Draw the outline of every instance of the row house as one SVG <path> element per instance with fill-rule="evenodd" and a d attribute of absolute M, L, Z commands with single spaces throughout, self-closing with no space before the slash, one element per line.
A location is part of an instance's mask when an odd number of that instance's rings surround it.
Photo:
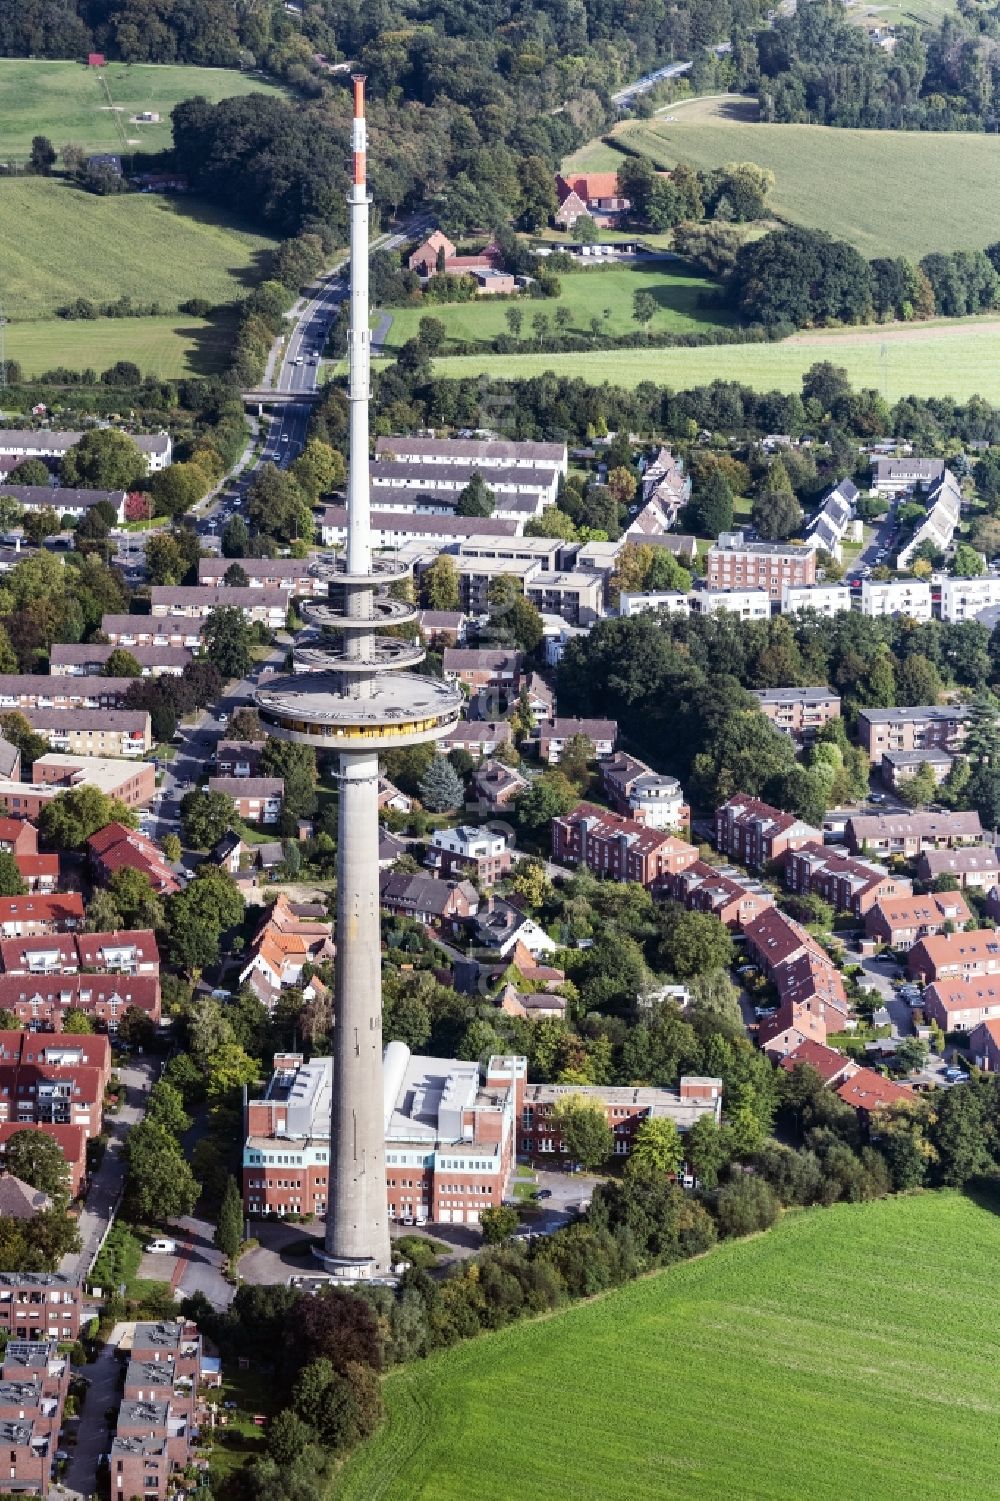
<path fill-rule="evenodd" d="M 819 843 L 810 843 L 789 852 L 785 857 L 784 878 L 788 889 L 799 894 L 810 894 L 830 903 L 837 912 L 848 912 L 861 920 L 880 899 L 912 894 L 912 884 L 909 879 L 892 874 L 883 867 L 872 862 L 849 856 Z"/>
<path fill-rule="evenodd" d="M 921 1002 L 925 1020 L 936 1023 L 946 1032 L 970 1032 L 984 1022 L 1000 1020 L 1000 976 L 995 980 L 982 977 L 971 979 L 938 979 L 925 990 Z"/>
<path fill-rule="evenodd" d="M 802 925 L 775 907 L 769 907 L 744 927 L 749 956 L 767 976 L 771 976 L 776 968 L 805 953 L 812 953 L 822 960 L 827 958 L 821 947 Z"/>
<path fill-rule="evenodd" d="M 383 910 L 395 916 L 408 917 L 429 927 L 439 928 L 456 925 L 468 918 L 476 915 L 479 909 L 479 894 L 474 886 L 466 880 L 444 880 L 429 876 L 402 873 L 396 874 L 386 871 L 380 878 L 380 904 Z"/>
<path fill-rule="evenodd" d="M 184 649 L 193 653 L 200 651 L 203 620 L 200 616 L 162 612 L 158 616 L 128 614 L 106 613 L 102 616 L 101 632 L 113 648 L 119 646 L 133 651 L 136 647 L 179 650 Z"/>
<path fill-rule="evenodd" d="M 65 677 L 35 674 L 0 674 L 0 709 L 41 710 L 106 710 L 121 708 L 134 679 L 117 677 Z"/>
<path fill-rule="evenodd" d="M 103 933 L 79 933 L 0 941 L 0 971 L 10 975 L 67 975 L 89 970 L 108 974 L 159 975 L 160 960 L 154 933 L 150 929 Z"/>
<path fill-rule="evenodd" d="M 29 893 L 52 894 L 60 884 L 60 863 L 58 854 L 16 854 L 14 858 L 20 875 Z"/>
<path fill-rule="evenodd" d="M 867 913 L 865 923 L 867 937 L 898 950 L 907 950 L 920 940 L 963 927 L 970 919 L 970 911 L 961 893 L 955 891 L 881 898 Z"/>
<path fill-rule="evenodd" d="M 953 751 L 959 749 L 964 741 L 970 712 L 965 706 L 953 704 L 861 709 L 858 716 L 858 733 L 860 742 L 873 765 L 879 765 L 887 752 L 910 752 L 934 749 Z"/>
<path fill-rule="evenodd" d="M 143 1501 L 163 1501 L 176 1492 L 181 1474 L 191 1463 L 195 1436 L 195 1401 L 202 1368 L 202 1342 L 196 1326 L 180 1319 L 176 1324 L 136 1324 L 125 1374 L 125 1390 L 108 1456 L 111 1498 L 123 1501 L 142 1496 Z"/>
<path fill-rule="evenodd" d="M 945 813 L 917 812 L 854 816 L 847 821 L 846 836 L 852 852 L 889 856 L 893 855 L 911 859 L 926 851 L 982 843 L 984 836 L 978 813 L 970 811 Z"/>
<path fill-rule="evenodd" d="M 503 690 L 510 696 L 516 696 L 519 690 L 525 655 L 520 651 L 480 648 L 449 648 L 444 649 L 442 660 L 442 674 L 447 681 L 460 682 L 473 691 L 488 688 Z"/>
<path fill-rule="evenodd" d="M 225 574 L 234 565 L 240 568 L 247 577 L 249 587 L 283 591 L 289 597 L 325 597 L 329 588 L 325 568 L 316 566 L 314 559 L 237 557 L 210 556 L 199 559 L 198 582 L 201 587 L 214 588 L 224 587 Z"/>
<path fill-rule="evenodd" d="M 800 544 L 749 541 L 741 530 L 721 534 L 706 556 L 708 590 L 763 590 L 772 601 L 781 601 L 786 586 L 800 587 L 816 583 L 816 556 L 814 551 Z"/>
<path fill-rule="evenodd" d="M 542 725 L 537 732 L 540 759 L 548 765 L 557 765 L 568 741 L 576 737 L 582 737 L 591 742 L 596 760 L 600 761 L 612 755 L 618 737 L 618 726 L 616 721 L 584 718 L 567 718 L 554 719 Z"/>
<path fill-rule="evenodd" d="M 945 876 L 953 877 L 961 890 L 975 889 L 988 892 L 1000 883 L 1000 860 L 993 844 L 985 844 L 923 852 L 918 860 L 917 875 L 921 881 L 932 883 Z"/>
<path fill-rule="evenodd" d="M 809 1067 L 818 1073 L 827 1087 L 835 1088 L 858 1070 L 859 1066 L 849 1057 L 837 1050 L 807 1039 L 778 1060 L 778 1066 L 789 1074 L 800 1065 Z"/>
<path fill-rule="evenodd" d="M 469 517 L 459 515 L 453 506 L 457 496 L 452 492 L 440 496 L 442 514 L 423 509 L 403 510 L 385 506 L 382 497 L 373 496 L 373 503 L 381 508 L 372 509 L 370 520 L 372 546 L 380 550 L 395 550 L 414 542 L 424 542 L 443 551 L 450 551 L 464 543 L 473 541 L 482 536 L 516 538 L 521 534 L 524 521 L 507 516 Z M 349 514 L 346 506 L 334 505 L 324 509 L 320 526 L 323 547 L 342 548 L 347 541 Z M 525 498 L 527 515 L 534 515 L 537 508 L 534 499 Z M 414 505 L 419 497 L 411 496 Z"/>
<path fill-rule="evenodd" d="M 793 815 L 785 813 L 757 799 L 738 793 L 716 810 L 715 821 L 716 846 L 720 852 L 751 869 L 763 869 L 766 865 L 807 844 L 823 844 L 823 833 Z"/>
<path fill-rule="evenodd" d="M 989 1019 L 978 1023 L 971 1031 L 967 1046 L 967 1051 L 975 1067 L 987 1072 L 995 1073 L 1000 1071 L 1000 1019 Z"/>
<path fill-rule="evenodd" d="M 887 1109 L 912 1103 L 915 1092 L 908 1086 L 891 1080 L 881 1073 L 869 1068 L 861 1068 L 844 1080 L 835 1090 L 839 1098 L 854 1109 L 865 1124 L 870 1127 L 876 1123 L 879 1114 Z"/>
<path fill-rule="evenodd" d="M 15 1341 L 55 1341 L 60 1344 L 72 1344 L 78 1339 L 81 1327 L 82 1291 L 74 1279 L 60 1273 L 0 1272 L 0 1330 Z"/>
<path fill-rule="evenodd" d="M 276 824 L 280 821 L 284 800 L 284 779 L 267 777 L 214 776 L 209 778 L 208 789 L 210 793 L 218 793 L 231 799 L 236 814 L 249 823 Z"/>
<path fill-rule="evenodd" d="M 51 749 L 81 756 L 141 758 L 152 750 L 151 718 L 147 711 L 115 709 L 68 709 L 28 709 L 23 712 L 32 729 L 47 740 Z"/>
<path fill-rule="evenodd" d="M 493 887 L 511 871 L 512 855 L 505 835 L 496 831 L 468 825 L 460 825 L 456 827 L 435 830 L 431 837 L 425 862 L 431 870 L 445 879 L 454 878 L 463 879 L 474 878 L 480 889 Z"/>
<path fill-rule="evenodd" d="M 925 984 L 939 980 L 972 979 L 1000 973 L 1000 933 L 993 929 L 969 933 L 961 932 L 920 939 L 909 951 L 907 965 L 909 975 Z"/>
<path fill-rule="evenodd" d="M 151 975 L 88 974 L 22 974 L 0 974 L 0 1009 L 13 1013 L 21 1026 L 34 1033 L 62 1033 L 67 1010 L 83 1011 L 101 1031 L 114 1035 L 127 1012 L 133 1008 L 141 1012 L 156 1026 L 161 1021 L 159 976 Z"/>
<path fill-rule="evenodd" d="M 678 779 L 653 772 L 647 765 L 629 754 L 619 751 L 599 762 L 603 790 L 615 811 L 650 828 L 684 830 L 690 826 L 691 813 Z"/>
<path fill-rule="evenodd" d="M 573 866 L 584 866 L 597 876 L 616 881 L 634 881 L 649 889 L 662 888 L 668 877 L 681 871 L 699 859 L 696 847 L 659 830 L 652 829 L 591 804 L 582 803 L 569 814 L 552 820 L 552 852 L 554 861 Z"/>
<path fill-rule="evenodd" d="M 4 1349 L 0 1373 L 4 1382 L 30 1382 L 39 1388 L 43 1396 L 56 1398 L 61 1405 L 68 1393 L 71 1373 L 69 1357 L 60 1353 L 54 1339 L 36 1340 L 9 1340 Z"/>
<path fill-rule="evenodd" d="M 566 1156 L 567 1149 L 560 1135 L 558 1120 L 559 1109 L 563 1102 L 579 1097 L 602 1107 L 608 1127 L 613 1132 L 615 1156 L 628 1157 L 639 1129 L 648 1120 L 669 1120 L 683 1136 L 697 1121 L 708 1118 L 718 1124 L 721 1119 L 723 1084 L 720 1078 L 682 1075 L 676 1089 L 647 1087 L 529 1083 L 523 1087 L 518 1120 L 518 1149 L 520 1154 L 536 1161 L 554 1155 Z"/>
<path fill-rule="evenodd" d="M 425 473 L 436 473 L 449 466 L 471 464 L 485 473 L 487 480 L 498 469 L 511 467 L 516 469 L 555 468 L 562 477 L 568 473 L 568 451 L 565 443 L 499 439 L 443 438 L 406 434 L 402 435 L 379 436 L 376 440 L 375 453 L 377 459 L 393 458 L 405 461 Z"/>
<path fill-rule="evenodd" d="M 110 656 L 119 648 L 110 642 L 96 643 L 54 643 L 50 650 L 50 674 L 54 676 L 78 676 L 101 675 Z M 142 645 L 135 643 L 127 649 L 139 665 L 143 676 L 181 676 L 187 664 L 193 660 L 193 653 L 188 647 L 180 646 Z"/>
<path fill-rule="evenodd" d="M 514 1164 L 520 1098 L 527 1072 L 524 1058 L 490 1058 L 483 1080 L 479 1063 L 414 1055 L 402 1042 L 394 1041 L 385 1048 L 383 1063 L 386 1101 L 384 1151 L 389 1219 L 397 1223 L 479 1223 L 484 1209 L 502 1204 Z M 305 1062 L 301 1054 L 277 1054 L 275 1070 L 264 1098 L 247 1102 L 243 1165 L 244 1206 L 248 1215 L 325 1213 L 329 1191 L 329 1128 L 333 1059 L 326 1057 Z"/>
<path fill-rule="evenodd" d="M 931 483 L 927 496 L 927 511 L 922 523 L 899 551 L 896 560 L 897 569 L 909 568 L 911 561 L 925 543 L 929 543 L 935 551 L 945 554 L 949 553 L 961 516 L 962 498 L 959 482 L 947 467 L 940 478 Z"/>
<path fill-rule="evenodd" d="M 93 879 L 97 884 L 106 885 L 118 870 L 134 869 L 147 878 L 153 890 L 160 895 L 171 895 L 180 889 L 178 880 L 159 847 L 144 834 L 114 821 L 97 832 L 87 842 L 87 854 Z"/>
<path fill-rule="evenodd" d="M 262 771 L 261 762 L 267 741 L 246 741 L 220 740 L 217 745 L 215 755 L 216 775 L 226 778 L 254 778 L 260 776 Z"/>
<path fill-rule="evenodd" d="M 0 898 L 0 937 L 5 939 L 73 932 L 84 924 L 83 899 L 79 892 L 45 895 L 24 895 Z"/>
<path fill-rule="evenodd" d="M 745 874 L 731 867 L 716 867 L 697 859 L 684 870 L 668 877 L 665 885 L 672 899 L 682 903 L 689 910 L 711 913 L 732 930 L 740 931 L 767 908 L 774 905 L 774 898 L 766 888 Z"/>
<path fill-rule="evenodd" d="M 819 729 L 832 719 L 841 717 L 841 698 L 828 687 L 782 687 L 755 691 L 755 695 L 764 714 L 776 728 L 801 744 L 811 743 Z"/>
<path fill-rule="evenodd" d="M 0 850 L 19 856 L 24 855 L 38 855 L 38 830 L 32 822 L 13 817 L 5 816 L 0 818 Z"/>
<path fill-rule="evenodd" d="M 248 586 L 221 586 L 213 588 L 194 586 L 153 586 L 150 592 L 152 616 L 178 615 L 203 619 L 219 608 L 235 608 L 241 610 L 247 623 L 261 623 L 273 630 L 283 629 L 286 620 L 288 605 L 287 591 L 279 589 L 255 588 Z"/>
<path fill-rule="evenodd" d="M 55 431 L 47 428 L 27 430 L 0 429 L 0 457 L 14 457 L 19 462 L 26 458 L 60 459 L 82 439 L 84 433 L 77 431 Z M 129 433 L 129 437 L 144 456 L 148 473 L 152 474 L 168 467 L 172 458 L 172 440 L 167 432 L 149 435 Z"/>

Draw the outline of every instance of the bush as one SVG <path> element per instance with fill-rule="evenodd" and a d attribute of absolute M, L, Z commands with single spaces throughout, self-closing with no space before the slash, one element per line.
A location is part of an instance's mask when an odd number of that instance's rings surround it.
<path fill-rule="evenodd" d="M 780 1204 L 774 1189 L 763 1179 L 750 1175 L 741 1175 L 720 1190 L 716 1195 L 714 1209 L 720 1235 L 726 1238 L 743 1236 L 771 1228 L 780 1214 Z"/>

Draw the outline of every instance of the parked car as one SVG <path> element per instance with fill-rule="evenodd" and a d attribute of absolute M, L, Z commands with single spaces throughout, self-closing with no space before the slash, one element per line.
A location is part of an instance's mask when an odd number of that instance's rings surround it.
<path fill-rule="evenodd" d="M 157 1238 L 146 1244 L 145 1249 L 147 1253 L 176 1254 L 177 1249 L 177 1245 L 176 1241 L 166 1238 Z"/>

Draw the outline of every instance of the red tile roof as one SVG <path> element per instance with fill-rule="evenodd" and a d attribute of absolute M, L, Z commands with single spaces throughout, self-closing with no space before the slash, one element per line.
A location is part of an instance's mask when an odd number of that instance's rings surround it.
<path fill-rule="evenodd" d="M 914 1094 L 910 1088 L 892 1081 L 871 1069 L 863 1068 L 837 1088 L 838 1096 L 854 1108 L 869 1112 L 914 1099 Z"/>
<path fill-rule="evenodd" d="M 801 1043 L 793 1052 L 786 1055 L 779 1061 L 779 1066 L 790 1072 L 797 1064 L 807 1064 L 818 1072 L 826 1083 L 829 1083 L 847 1068 L 852 1066 L 852 1060 L 837 1050 L 808 1039 Z"/>

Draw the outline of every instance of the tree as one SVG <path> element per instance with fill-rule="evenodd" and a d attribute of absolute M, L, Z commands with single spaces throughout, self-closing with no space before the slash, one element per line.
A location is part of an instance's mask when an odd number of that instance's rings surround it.
<path fill-rule="evenodd" d="M 227 558 L 242 558 L 247 556 L 247 550 L 249 546 L 249 530 L 243 517 L 237 514 L 230 517 L 223 528 L 221 536 L 221 547 L 223 556 Z"/>
<path fill-rule="evenodd" d="M 184 1134 L 191 1126 L 191 1118 L 184 1109 L 184 1102 L 180 1091 L 161 1077 L 153 1086 L 150 1092 L 145 1118 L 161 1126 L 173 1136 L 178 1137 Z"/>
<path fill-rule="evenodd" d="M 779 540 L 791 536 L 800 528 L 803 518 L 802 510 L 792 490 L 767 488 L 753 500 L 752 520 L 759 534 L 766 539 Z"/>
<path fill-rule="evenodd" d="M 425 608 L 438 611 L 458 611 L 460 607 L 460 589 L 458 573 L 453 558 L 445 553 L 441 553 L 435 559 L 420 575 L 420 590 L 421 600 Z"/>
<path fill-rule="evenodd" d="M 514 338 L 519 338 L 523 322 L 523 313 L 521 309 L 515 305 L 511 305 L 505 311 L 505 318 L 511 334 Z"/>
<path fill-rule="evenodd" d="M 284 809 L 290 818 L 304 818 L 313 816 L 318 806 L 316 790 L 316 753 L 313 747 L 270 738 L 266 741 L 261 756 L 261 770 L 264 775 L 283 779 L 284 785 Z"/>
<path fill-rule="evenodd" d="M 125 648 L 117 647 L 108 657 L 102 669 L 102 675 L 106 677 L 121 677 L 138 678 L 142 676 L 142 667 L 133 654 Z"/>
<path fill-rule="evenodd" d="M 977 1085 L 967 1084 L 947 1090 L 936 1109 L 936 1119 L 930 1136 L 939 1158 L 941 1182 L 952 1187 L 963 1187 L 970 1179 L 988 1172 L 993 1165 L 988 1146 L 987 1119 L 983 1098 Z"/>
<path fill-rule="evenodd" d="M 646 330 L 657 311 L 657 301 L 654 295 L 646 290 L 638 290 L 633 295 L 633 315 L 636 321 Z"/>
<path fill-rule="evenodd" d="M 665 968 L 682 981 L 711 970 L 730 968 L 735 958 L 732 939 L 726 927 L 714 914 L 688 911 L 677 903 L 668 901 L 661 912 L 659 956 Z"/>
<path fill-rule="evenodd" d="M 251 629 L 241 609 L 235 606 L 225 606 L 213 609 L 205 619 L 202 636 L 204 649 L 209 659 L 225 679 L 243 679 L 249 672 L 253 663 Z"/>
<path fill-rule="evenodd" d="M 21 461 L 12 471 L 10 475 L 10 483 L 23 486 L 51 486 L 52 480 L 48 467 L 43 460 L 36 458 L 32 458 Z M 4 522 L 5 527 L 11 523 Z"/>
<path fill-rule="evenodd" d="M 542 773 L 533 781 L 530 787 L 516 798 L 515 807 L 519 825 L 529 832 L 539 831 L 548 826 L 553 818 L 563 816 L 573 808 L 578 800 L 578 794 L 563 772 L 555 768 Z"/>
<path fill-rule="evenodd" d="M 314 436 L 308 440 L 302 452 L 291 465 L 290 471 L 311 505 L 315 505 L 319 499 L 344 483 L 346 479 L 346 468 L 343 455 L 336 449 Z"/>
<path fill-rule="evenodd" d="M 133 439 L 126 434 L 110 428 L 99 428 L 85 432 L 78 443 L 71 447 L 63 457 L 60 468 L 62 483 L 68 487 L 127 491 L 135 489 L 146 474 L 146 460 Z"/>
<path fill-rule="evenodd" d="M 489 589 L 489 606 L 490 630 L 497 641 L 508 640 L 527 653 L 535 651 L 541 643 L 544 632 L 540 613 L 535 605 L 524 596 L 520 583 L 510 576 L 500 575 L 491 582 Z"/>
<path fill-rule="evenodd" d="M 26 539 L 34 546 L 39 546 L 47 538 L 57 535 L 61 529 L 61 520 L 54 508 L 47 506 L 37 509 L 32 509 L 24 514 L 22 525 Z"/>
<path fill-rule="evenodd" d="M 161 844 L 164 856 L 172 864 L 176 864 L 182 857 L 182 846 L 179 838 L 176 834 L 170 833 L 163 837 Z"/>
<path fill-rule="evenodd" d="M 955 576 L 970 578 L 979 577 L 985 570 L 984 560 L 980 554 L 975 548 L 964 542 L 959 542 L 956 547 L 951 571 Z"/>
<path fill-rule="evenodd" d="M 57 153 L 50 140 L 46 136 L 39 134 L 32 138 L 30 154 L 30 170 L 36 175 L 49 176 L 57 158 Z"/>
<path fill-rule="evenodd" d="M 36 1189 L 57 1199 L 68 1198 L 70 1186 L 69 1171 L 62 1149 L 56 1141 L 39 1129 L 15 1131 L 7 1142 L 5 1166 L 9 1172 Z"/>
<path fill-rule="evenodd" d="M 149 1015 L 136 1005 L 130 1005 L 119 1021 L 116 1035 L 124 1042 L 142 1051 L 152 1046 L 156 1033 L 156 1027 Z"/>
<path fill-rule="evenodd" d="M 618 506 L 628 506 L 635 497 L 637 486 L 635 475 L 627 465 L 618 465 L 610 470 L 607 480 L 607 488 Z"/>
<path fill-rule="evenodd" d="M 189 1166 L 175 1138 L 157 1122 L 145 1120 L 132 1128 L 125 1139 L 125 1153 L 128 1166 L 127 1195 L 130 1212 L 139 1219 L 158 1224 L 192 1213 L 200 1191 Z"/>
<path fill-rule="evenodd" d="M 780 1213 L 780 1204 L 774 1190 L 765 1179 L 741 1173 L 718 1192 L 715 1211 L 720 1234 L 727 1237 L 743 1236 L 768 1229 L 774 1224 Z"/>
<path fill-rule="evenodd" d="M 172 962 L 190 975 L 216 962 L 219 958 L 222 933 L 243 921 L 245 902 L 237 887 L 227 873 L 209 865 L 202 865 L 191 882 L 166 902 L 166 943 Z M 230 1027 L 226 1035 L 233 1035 Z"/>
<path fill-rule="evenodd" d="M 313 517 L 310 503 L 296 479 L 291 474 L 278 468 L 271 462 L 261 466 L 248 492 L 248 515 L 252 527 L 265 536 L 287 543 L 297 540 L 311 542 L 313 533 Z"/>
<path fill-rule="evenodd" d="M 82 848 L 91 835 L 113 822 L 119 822 L 130 828 L 136 827 L 137 821 L 135 813 L 117 799 L 107 796 L 94 786 L 82 785 L 58 794 L 43 808 L 39 818 L 39 828 L 44 841 L 55 850 L 74 850 Z"/>
<path fill-rule="evenodd" d="M 596 758 L 596 751 L 593 743 L 587 735 L 575 734 L 567 740 L 559 760 L 560 771 L 573 786 L 581 792 L 590 782 L 590 765 Z"/>
<path fill-rule="evenodd" d="M 631 1177 L 648 1176 L 663 1177 L 677 1173 L 684 1156 L 680 1135 L 674 1122 L 666 1118 L 649 1118 L 642 1123 L 635 1135 L 626 1170 Z"/>
<path fill-rule="evenodd" d="M 182 796 L 180 807 L 183 837 L 187 846 L 197 849 L 211 849 L 234 825 L 236 818 L 232 798 L 223 793 L 193 789 Z"/>
<path fill-rule="evenodd" d="M 6 897 L 26 894 L 28 889 L 19 869 L 15 856 L 10 851 L 2 850 L 0 854 L 0 896 Z"/>
<path fill-rule="evenodd" d="M 79 1008 L 70 1006 L 64 1013 L 62 1028 L 64 1033 L 75 1035 L 92 1035 L 96 1030 L 94 1020 L 87 1012 Z"/>
<path fill-rule="evenodd" d="M 926 1061 L 929 1054 L 929 1044 L 919 1037 L 904 1037 L 898 1044 L 893 1055 L 893 1061 L 900 1068 L 906 1072 L 912 1072 L 922 1067 Z"/>
<path fill-rule="evenodd" d="M 729 1158 L 725 1137 L 712 1116 L 703 1113 L 692 1125 L 684 1137 L 684 1158 L 692 1173 L 702 1188 L 711 1189 L 716 1186 L 719 1173 Z"/>
<path fill-rule="evenodd" d="M 237 1257 L 243 1241 L 244 1220 L 242 1199 L 235 1179 L 231 1174 L 227 1179 L 226 1185 L 219 1211 L 214 1238 L 214 1243 L 231 1263 Z"/>
<path fill-rule="evenodd" d="M 492 517 L 496 503 L 495 493 L 488 487 L 479 471 L 475 471 L 470 480 L 459 494 L 456 506 L 456 514 L 463 517 Z"/>
<path fill-rule="evenodd" d="M 575 1094 L 559 1099 L 553 1109 L 553 1128 L 560 1138 L 563 1151 L 586 1170 L 595 1171 L 604 1165 L 614 1152 L 614 1136 L 607 1123 L 603 1105 L 596 1099 Z"/>
<path fill-rule="evenodd" d="M 461 779 L 447 758 L 443 756 L 436 756 L 427 769 L 419 784 L 419 793 L 421 801 L 430 812 L 445 812 L 460 806 L 464 799 L 464 787 Z"/>
<path fill-rule="evenodd" d="M 733 494 L 725 475 L 719 467 L 712 467 L 703 485 L 693 498 L 691 508 L 694 514 L 693 524 L 700 535 L 715 538 L 721 533 L 733 529 Z"/>
<path fill-rule="evenodd" d="M 519 1226 L 519 1218 L 517 1210 L 512 1205 L 500 1204 L 488 1208 L 481 1212 L 480 1221 L 484 1243 L 488 1245 L 499 1245 L 510 1239 Z"/>
<path fill-rule="evenodd" d="M 238 562 L 232 562 L 227 568 L 223 576 L 223 585 L 227 587 L 237 587 L 246 588 L 249 584 L 249 576 L 243 567 Z"/>

